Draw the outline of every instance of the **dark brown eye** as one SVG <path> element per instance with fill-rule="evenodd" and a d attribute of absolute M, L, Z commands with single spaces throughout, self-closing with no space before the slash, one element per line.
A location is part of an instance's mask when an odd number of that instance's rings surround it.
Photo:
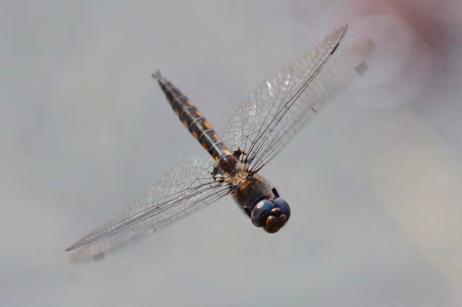
<path fill-rule="evenodd" d="M 264 227 L 265 230 L 270 233 L 274 233 L 278 231 L 279 229 L 283 227 L 286 222 L 287 222 L 288 218 L 285 214 L 280 214 L 282 215 L 276 216 L 278 217 L 270 215 L 266 220 Z"/>
<path fill-rule="evenodd" d="M 272 201 L 273 207 L 270 212 L 269 216 L 267 218 L 263 227 L 266 231 L 270 233 L 276 233 L 279 229 L 283 227 L 290 217 L 290 208 L 286 201 L 280 198 L 277 198 Z"/>

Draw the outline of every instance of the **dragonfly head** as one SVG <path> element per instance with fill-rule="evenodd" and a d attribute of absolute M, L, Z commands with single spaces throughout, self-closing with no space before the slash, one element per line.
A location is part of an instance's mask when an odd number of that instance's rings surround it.
<path fill-rule="evenodd" d="M 272 200 L 264 199 L 260 200 L 254 207 L 252 211 L 250 216 L 253 224 L 258 227 L 262 227 L 269 233 L 274 233 L 284 226 L 289 219 L 290 215 L 290 208 L 287 202 L 279 197 Z"/>

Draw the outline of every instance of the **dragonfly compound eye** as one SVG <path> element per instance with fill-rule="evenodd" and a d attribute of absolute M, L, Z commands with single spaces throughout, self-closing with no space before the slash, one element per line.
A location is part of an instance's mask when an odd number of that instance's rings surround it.
<path fill-rule="evenodd" d="M 264 225 L 267 218 L 270 214 L 271 210 L 275 207 L 273 203 L 269 200 L 263 199 L 258 202 L 254 207 L 251 213 L 250 217 L 253 224 L 258 227 L 262 227 Z"/>
<path fill-rule="evenodd" d="M 266 231 L 270 233 L 274 233 L 284 226 L 287 221 L 289 220 L 290 216 L 290 208 L 287 202 L 281 198 L 277 198 L 273 200 L 273 207 L 265 221 L 264 226 L 263 226 Z"/>

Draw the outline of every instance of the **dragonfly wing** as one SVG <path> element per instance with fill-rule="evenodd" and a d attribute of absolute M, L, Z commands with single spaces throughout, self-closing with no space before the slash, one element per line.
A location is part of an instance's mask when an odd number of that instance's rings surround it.
<path fill-rule="evenodd" d="M 211 174 L 213 167 L 213 161 L 208 155 L 198 158 L 189 158 L 181 162 L 169 172 L 159 179 L 157 183 L 132 209 L 116 219 L 96 229 L 71 246 L 65 251 L 73 251 L 71 257 L 73 261 L 79 262 L 88 260 L 99 259 L 107 253 L 146 236 L 210 204 L 230 193 L 230 187 L 214 180 Z"/>
<path fill-rule="evenodd" d="M 364 60 L 374 45 L 368 40 L 362 42 L 347 50 L 338 47 L 347 30 L 347 26 L 343 26 L 331 34 L 315 49 L 302 55 L 291 63 L 281 69 L 261 84 L 239 108 L 228 124 L 223 135 L 224 142 L 233 150 L 241 149 L 246 153 L 251 171 L 257 171 L 274 157 L 296 134 L 311 117 L 320 111 L 321 107 L 327 103 L 334 95 L 344 88 L 365 67 Z"/>

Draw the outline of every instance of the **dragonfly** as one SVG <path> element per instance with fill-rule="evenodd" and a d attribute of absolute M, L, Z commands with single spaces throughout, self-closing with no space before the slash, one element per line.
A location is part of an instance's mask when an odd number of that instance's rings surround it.
<path fill-rule="evenodd" d="M 71 259 L 76 262 L 99 259 L 108 253 L 157 231 L 209 205 L 226 196 L 230 195 L 254 225 L 269 233 L 276 233 L 288 222 L 291 212 L 289 205 L 278 192 L 260 172 L 289 142 L 312 117 L 358 76 L 364 72 L 365 60 L 371 50 L 372 42 L 366 39 L 348 49 L 338 48 L 347 31 L 348 25 L 344 25 L 330 34 L 313 50 L 306 52 L 262 82 L 258 87 L 240 106 L 231 118 L 220 136 L 189 98 L 158 71 L 153 75 L 178 118 L 205 150 L 200 156 L 189 156 L 164 175 L 144 197 L 124 214 L 94 230 L 65 250 L 71 252 Z"/>

